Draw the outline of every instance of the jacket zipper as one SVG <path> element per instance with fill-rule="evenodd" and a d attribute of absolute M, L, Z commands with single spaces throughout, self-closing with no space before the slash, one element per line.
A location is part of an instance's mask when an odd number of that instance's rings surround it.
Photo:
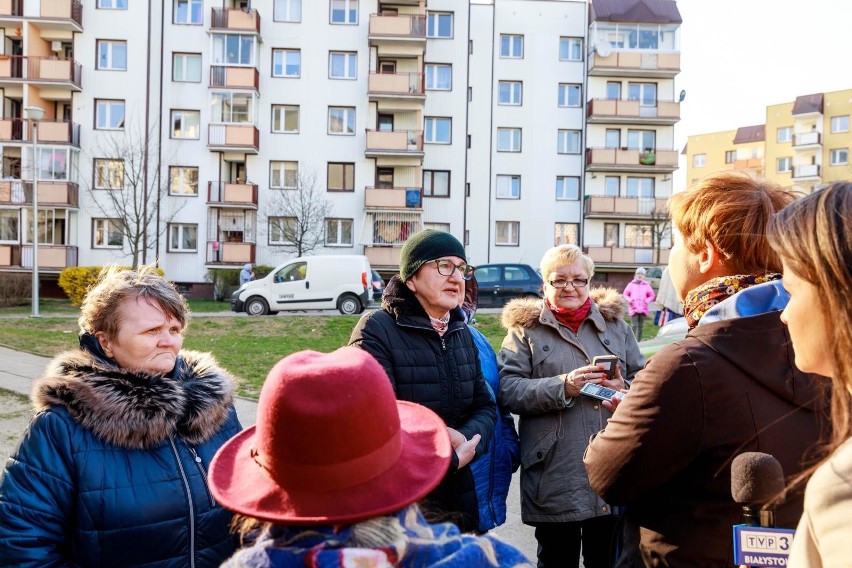
<path fill-rule="evenodd" d="M 190 532 L 190 568 L 195 568 L 195 524 L 193 500 L 189 482 L 185 471 L 177 448 L 174 441 L 174 438 L 170 437 L 170 443 L 177 460 L 179 471 L 184 484 L 189 506 Z"/>
<path fill-rule="evenodd" d="M 188 445 L 188 448 L 193 457 L 202 476 L 204 480 L 205 488 L 212 508 L 216 508 L 217 504 L 213 498 L 209 488 L 209 486 L 206 469 L 204 469 L 203 462 L 199 455 L 194 447 Z"/>

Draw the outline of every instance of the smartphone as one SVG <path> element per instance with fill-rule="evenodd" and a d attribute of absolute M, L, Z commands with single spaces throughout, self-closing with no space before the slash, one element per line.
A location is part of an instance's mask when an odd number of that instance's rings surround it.
<path fill-rule="evenodd" d="M 612 380 L 618 361 L 618 357 L 614 355 L 601 355 L 593 358 L 592 364 L 596 366 L 602 366 L 603 370 L 606 374 L 605 380 Z"/>
<path fill-rule="evenodd" d="M 622 398 L 624 393 L 612 389 L 591 383 L 585 383 L 579 393 L 604 401 L 610 401 L 614 398 Z"/>

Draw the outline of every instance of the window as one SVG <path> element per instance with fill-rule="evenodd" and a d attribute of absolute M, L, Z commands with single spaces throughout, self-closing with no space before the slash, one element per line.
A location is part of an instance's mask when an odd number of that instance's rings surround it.
<path fill-rule="evenodd" d="M 653 226 L 649 224 L 625 224 L 625 247 L 652 247 L 652 242 Z"/>
<path fill-rule="evenodd" d="M 93 248 L 121 248 L 123 245 L 123 235 L 121 221 L 118 219 L 93 219 L 92 236 L 93 240 L 92 244 Z"/>
<path fill-rule="evenodd" d="M 256 37 L 250 35 L 230 34 L 218 34 L 212 34 L 212 42 L 211 63 L 215 65 L 244 66 L 255 66 Z"/>
<path fill-rule="evenodd" d="M 300 107 L 296 105 L 272 105 L 272 132 L 277 133 L 299 133 L 299 125 Z"/>
<path fill-rule="evenodd" d="M 301 22 L 301 10 L 302 0 L 274 0 L 273 9 L 273 21 L 280 22 Z"/>
<path fill-rule="evenodd" d="M 329 52 L 329 78 L 336 79 L 357 79 L 357 53 L 351 52 Z"/>
<path fill-rule="evenodd" d="M 581 85 L 575 84 L 570 84 L 560 83 L 558 89 L 558 107 L 579 107 L 582 105 L 581 94 Z"/>
<path fill-rule="evenodd" d="M 70 150 L 66 148 L 61 148 L 39 147 L 37 153 L 37 175 L 39 180 L 68 181 L 68 163 Z"/>
<path fill-rule="evenodd" d="M 173 73 L 172 80 L 175 82 L 192 82 L 197 83 L 201 82 L 201 54 L 179 53 L 173 53 Z"/>
<path fill-rule="evenodd" d="M 580 182 L 579 177 L 560 176 L 556 178 L 556 200 L 579 200 L 580 196 Z"/>
<path fill-rule="evenodd" d="M 792 167 L 792 161 L 791 157 L 783 157 L 777 159 L 777 165 L 776 169 L 778 173 L 786 173 L 791 171 Z"/>
<path fill-rule="evenodd" d="M 583 57 L 583 43 L 582 38 L 571 38 L 561 37 L 559 43 L 559 59 L 562 61 L 582 61 Z"/>
<path fill-rule="evenodd" d="M 342 24 L 353 25 L 358 23 L 358 0 L 331 0 L 330 9 L 330 23 L 335 24 Z"/>
<path fill-rule="evenodd" d="M 187 196 L 194 196 L 198 195 L 198 189 L 199 171 L 197 167 L 171 166 L 169 169 L 169 177 L 170 181 L 169 190 L 170 195 Z"/>
<path fill-rule="evenodd" d="M 270 161 L 270 188 L 281 189 L 293 189 L 297 188 L 298 182 L 298 162 L 294 161 Z"/>
<path fill-rule="evenodd" d="M 450 171 L 438 170 L 424 170 L 423 175 L 423 195 L 431 197 L 449 197 L 450 193 Z"/>
<path fill-rule="evenodd" d="M 440 144 L 451 144 L 451 118 L 426 117 L 425 122 L 425 143 Z"/>
<path fill-rule="evenodd" d="M 200 115 L 199 111 L 178 110 L 171 110 L 171 138 L 176 139 L 199 139 L 200 135 Z"/>
<path fill-rule="evenodd" d="M 840 165 L 844 165 L 848 164 L 848 148 L 843 148 L 841 149 L 834 149 L 830 150 L 830 165 L 833 166 Z"/>
<path fill-rule="evenodd" d="M 521 144 L 522 130 L 519 128 L 497 128 L 497 152 L 521 152 Z"/>
<path fill-rule="evenodd" d="M 706 154 L 697 154 L 693 156 L 693 167 L 698 168 L 706 166 Z"/>
<path fill-rule="evenodd" d="M 605 190 L 604 195 L 610 197 L 618 197 L 620 193 L 620 176 L 606 176 L 605 181 Z"/>
<path fill-rule="evenodd" d="M 252 93 L 246 92 L 226 91 L 228 92 L 215 92 L 211 93 L 210 98 L 211 122 L 216 123 L 253 123 L 254 113 L 254 97 Z"/>
<path fill-rule="evenodd" d="M 508 35 L 504 34 L 500 36 L 500 58 L 523 58 L 523 49 L 524 35 Z"/>
<path fill-rule="evenodd" d="M 498 104 L 503 105 L 522 105 L 522 82 L 508 81 L 500 81 L 498 84 Z"/>
<path fill-rule="evenodd" d="M 301 51 L 297 49 L 274 49 L 273 54 L 272 73 L 273 77 L 282 77 L 295 78 L 300 77 L 301 69 Z"/>
<path fill-rule="evenodd" d="M 127 53 L 126 42 L 122 41 L 97 40 L 97 63 L 96 68 L 103 70 L 126 70 L 127 66 Z"/>
<path fill-rule="evenodd" d="M 520 199 L 520 189 L 521 177 L 517 175 L 496 175 L 496 198 L 501 199 Z"/>
<path fill-rule="evenodd" d="M 426 64 L 425 68 L 426 90 L 452 90 L 452 69 L 451 65 L 443 64 Z"/>
<path fill-rule="evenodd" d="M 355 165 L 352 163 L 328 163 L 327 170 L 327 187 L 328 191 L 354 191 L 354 173 Z"/>
<path fill-rule="evenodd" d="M 39 208 L 36 225 L 36 231 L 39 243 L 57 245 L 61 245 L 68 244 L 66 240 L 66 228 L 68 221 L 68 211 L 65 209 Z M 33 239 L 33 228 L 32 217 L 27 210 L 28 217 L 26 227 L 27 234 L 25 238 L 27 244 L 32 243 Z"/>
<path fill-rule="evenodd" d="M 351 247 L 353 244 L 353 219 L 330 218 L 325 219 L 326 229 L 326 234 L 325 245 L 331 247 Z"/>
<path fill-rule="evenodd" d="M 725 154 L 725 163 L 727 164 L 731 164 L 735 162 L 736 158 L 736 151 L 726 151 Z"/>
<path fill-rule="evenodd" d="M 845 115 L 841 116 L 832 117 L 830 123 L 830 129 L 831 133 L 849 132 L 849 115 Z"/>
<path fill-rule="evenodd" d="M 203 18 L 203 0 L 175 0 L 174 19 L 174 24 L 182 24 L 201 25 Z"/>
<path fill-rule="evenodd" d="M 654 198 L 655 184 L 655 178 L 633 177 L 627 177 L 626 193 L 626 197 L 650 199 Z M 645 211 L 640 207 L 639 213 L 646 214 L 651 213 L 651 211 Z"/>
<path fill-rule="evenodd" d="M 496 221 L 495 240 L 495 245 L 500 246 L 518 246 L 519 242 L 519 222 L 505 221 Z"/>
<path fill-rule="evenodd" d="M 0 209 L 0 241 L 17 243 L 20 237 L 19 232 L 20 222 L 18 210 Z"/>
<path fill-rule="evenodd" d="M 197 249 L 197 235 L 198 229 L 196 224 L 178 224 L 169 224 L 168 252 L 195 252 Z"/>
<path fill-rule="evenodd" d="M 425 229 L 432 229 L 445 232 L 450 232 L 450 223 L 426 222 L 424 222 L 423 227 Z"/>
<path fill-rule="evenodd" d="M 124 128 L 125 114 L 125 102 L 122 100 L 96 100 L 96 119 L 95 128 L 101 130 L 121 130 Z"/>
<path fill-rule="evenodd" d="M 628 100 L 633 101 L 640 101 L 640 106 L 651 107 L 655 107 L 657 103 L 657 85 L 654 83 L 632 83 L 628 83 Z"/>
<path fill-rule="evenodd" d="M 580 131 L 564 130 L 558 130 L 558 148 L 557 150 L 559 154 L 580 154 L 580 141 L 581 135 Z"/>
<path fill-rule="evenodd" d="M 621 96 L 621 90 L 622 86 L 621 82 L 607 82 L 606 87 L 606 98 L 609 100 L 620 100 Z"/>
<path fill-rule="evenodd" d="M 619 247 L 619 224 L 615 223 L 604 223 L 604 247 Z"/>
<path fill-rule="evenodd" d="M 291 243 L 296 232 L 297 226 L 297 217 L 270 216 L 268 219 L 269 235 L 269 245 L 279 245 Z"/>
<path fill-rule="evenodd" d="M 605 148 L 610 149 L 616 149 L 620 148 L 621 144 L 621 129 L 606 129 L 605 134 Z"/>
<path fill-rule="evenodd" d="M 792 127 L 783 127 L 777 129 L 777 142 L 781 143 L 784 142 L 790 142 L 792 139 Z"/>
<path fill-rule="evenodd" d="M 649 130 L 628 130 L 627 137 L 627 146 L 629 149 L 640 150 L 653 150 L 656 146 L 655 140 L 657 132 Z"/>
<path fill-rule="evenodd" d="M 342 135 L 354 135 L 355 129 L 355 107 L 329 107 L 328 120 L 328 133 Z"/>
<path fill-rule="evenodd" d="M 568 244 L 579 245 L 579 224 L 575 223 L 555 223 L 554 240 L 554 246 Z"/>
<path fill-rule="evenodd" d="M 127 5 L 128 0 L 98 0 L 97 4 L 97 8 L 100 9 L 126 10 L 128 6 Z"/>
<path fill-rule="evenodd" d="M 124 188 L 124 160 L 120 159 L 94 159 L 94 188 L 108 190 Z"/>
<path fill-rule="evenodd" d="M 447 13 L 431 12 L 427 14 L 427 30 L 426 34 L 428 38 L 453 38 L 453 13 Z"/>

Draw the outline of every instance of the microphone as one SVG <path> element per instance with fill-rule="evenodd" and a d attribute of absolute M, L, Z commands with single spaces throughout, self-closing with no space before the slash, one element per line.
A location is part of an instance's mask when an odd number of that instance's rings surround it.
<path fill-rule="evenodd" d="M 768 454 L 760 452 L 746 452 L 735 457 L 731 465 L 731 493 L 734 501 L 743 506 L 742 524 L 733 526 L 734 552 L 734 563 L 738 565 L 759 566 L 785 566 L 795 530 L 775 527 L 775 502 L 783 500 L 785 496 L 785 482 L 782 467 L 776 458 Z"/>

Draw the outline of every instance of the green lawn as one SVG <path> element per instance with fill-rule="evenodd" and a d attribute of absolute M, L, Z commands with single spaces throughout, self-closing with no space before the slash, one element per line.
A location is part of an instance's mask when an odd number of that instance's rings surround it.
<path fill-rule="evenodd" d="M 79 306 L 73 306 L 69 299 L 41 298 L 39 302 L 39 310 L 40 314 L 45 316 L 60 315 L 77 315 L 79 312 Z M 211 299 L 189 299 L 188 302 L 191 312 L 198 313 L 208 313 L 230 311 L 230 302 L 218 302 Z M 32 311 L 30 303 L 25 305 L 0 308 L 0 315 L 29 315 Z"/>

